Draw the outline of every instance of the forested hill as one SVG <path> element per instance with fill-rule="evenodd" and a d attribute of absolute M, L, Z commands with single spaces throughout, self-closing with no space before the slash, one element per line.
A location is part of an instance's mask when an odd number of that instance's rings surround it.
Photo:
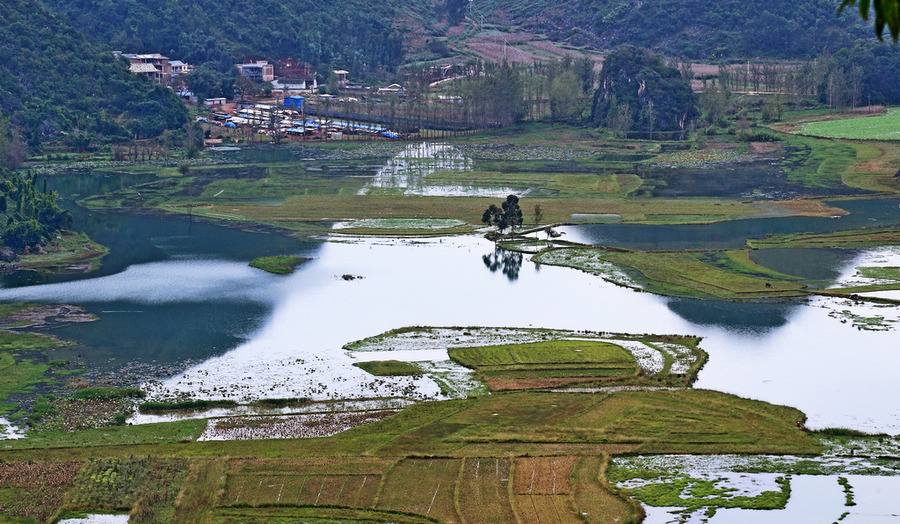
<path fill-rule="evenodd" d="M 872 39 L 872 29 L 851 9 L 837 17 L 838 0 L 801 0 L 790 2 L 749 2 L 745 0 L 487 0 L 391 0 L 372 2 L 365 0 L 338 0 L 332 2 L 265 0 L 43 0 L 64 15 L 90 39 L 129 52 L 158 52 L 195 64 L 219 62 L 223 71 L 243 55 L 290 56 L 320 66 L 342 67 L 357 73 L 394 70 L 403 62 L 405 50 L 415 53 L 424 40 L 446 34 L 446 17 L 476 25 L 483 21 L 508 30 L 520 29 L 547 35 L 553 40 L 608 49 L 628 44 L 648 48 L 668 55 L 696 59 L 767 57 L 772 58 L 808 58 L 827 50 L 851 47 L 858 38 Z"/>
<path fill-rule="evenodd" d="M 395 2 L 356 0 L 316 1 L 308 0 L 116 0 L 44 0 L 47 4 L 63 13 L 90 38 L 126 52 L 157 52 L 194 64 L 217 61 L 225 71 L 244 55 L 260 55 L 268 57 L 288 56 L 317 65 L 325 64 L 361 72 L 382 69 L 391 70 L 399 64 L 403 56 L 402 37 L 393 27 L 396 13 L 392 6 Z"/>
<path fill-rule="evenodd" d="M 67 137 L 101 135 L 112 138 L 125 138 L 154 136 L 165 129 L 181 126 L 186 122 L 186 110 L 171 90 L 151 84 L 131 74 L 126 62 L 115 59 L 109 51 L 88 42 L 82 33 L 73 29 L 65 18 L 57 15 L 38 0 L 1 0 L 0 6 L 0 117 L 9 118 L 22 132 L 32 151 L 39 151 L 41 143 Z"/>
<path fill-rule="evenodd" d="M 833 52 L 842 47 L 849 47 L 858 38 L 873 39 L 872 28 L 861 21 L 858 13 L 852 8 L 837 16 L 838 0 L 757 1 L 737 0 L 481 0 L 470 4 L 470 16 L 484 17 L 486 21 L 511 20 L 530 31 L 546 34 L 554 40 L 611 49 L 625 44 L 648 48 L 673 56 L 696 59 L 712 59 L 742 57 L 809 58 L 826 49 Z"/>

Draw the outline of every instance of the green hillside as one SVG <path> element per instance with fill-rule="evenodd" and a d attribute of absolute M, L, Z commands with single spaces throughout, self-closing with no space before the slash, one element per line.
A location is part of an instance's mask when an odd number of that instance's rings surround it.
<path fill-rule="evenodd" d="M 403 54 L 401 36 L 393 28 L 395 13 L 390 3 L 347 0 L 332 2 L 257 0 L 237 0 L 229 2 L 210 0 L 183 1 L 175 0 L 45 0 L 47 4 L 65 15 L 90 38 L 126 52 L 157 52 L 195 64 L 217 61 L 224 70 L 247 54 L 270 56 L 289 56 L 318 65 L 326 64 L 358 71 L 372 71 L 397 66 Z"/>
<path fill-rule="evenodd" d="M 696 59 L 715 59 L 733 57 L 805 58 L 814 56 L 824 49 L 835 51 L 859 38 L 873 39 L 872 29 L 859 20 L 859 15 L 851 8 L 838 17 L 836 13 L 839 3 L 835 0 L 805 0 L 801 2 L 748 2 L 736 0 L 658 0 L 637 3 L 627 0 L 577 0 L 573 2 L 558 0 L 541 1 L 527 0 L 490 0 L 477 4 L 470 16 L 483 17 L 489 22 L 511 21 L 530 31 L 546 34 L 554 40 L 605 48 L 633 45 L 681 57 Z"/>
<path fill-rule="evenodd" d="M 32 151 L 39 150 L 42 143 L 67 137 L 98 135 L 116 138 L 147 137 L 156 135 L 166 129 L 181 126 L 186 122 L 186 111 L 171 90 L 151 84 L 131 74 L 125 62 L 117 60 L 106 50 L 88 42 L 84 35 L 70 27 L 66 21 L 39 2 L 32 0 L 4 0 L 0 5 L 0 89 L 0 112 L 21 130 Z"/>

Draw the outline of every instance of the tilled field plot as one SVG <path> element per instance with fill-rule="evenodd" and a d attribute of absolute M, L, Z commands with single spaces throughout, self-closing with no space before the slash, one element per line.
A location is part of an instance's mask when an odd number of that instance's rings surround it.
<path fill-rule="evenodd" d="M 513 522 L 515 518 L 509 498 L 509 489 L 511 462 L 508 458 L 470 458 L 465 460 L 458 496 L 459 507 L 463 520 L 468 523 L 507 522 Z"/>
<path fill-rule="evenodd" d="M 392 464 L 392 460 L 365 458 L 344 459 L 328 458 L 284 460 L 275 459 L 261 460 L 232 460 L 222 503 L 227 506 L 241 503 L 260 504 L 287 503 L 318 505 L 336 504 L 354 507 L 371 507 L 374 503 L 375 495 L 383 473 Z"/>
<path fill-rule="evenodd" d="M 229 477 L 223 502 L 228 506 L 241 503 L 264 504 L 290 503 L 316 505 L 339 505 L 355 507 L 368 507 L 372 505 L 377 487 L 381 479 L 380 475 L 235 475 Z"/>
<path fill-rule="evenodd" d="M 569 479 L 577 457 L 564 456 L 560 457 L 520 457 L 515 460 L 514 494 L 543 495 L 568 494 L 571 490 Z"/>
<path fill-rule="evenodd" d="M 516 508 L 521 519 L 526 522 L 557 523 L 581 522 L 576 513 L 570 497 L 571 487 L 569 479 L 578 457 L 567 456 L 555 457 L 521 457 L 516 459 L 513 489 Z"/>
<path fill-rule="evenodd" d="M 455 486 L 462 466 L 462 459 L 405 459 L 389 472 L 377 505 L 378 509 L 390 509 L 421 514 L 436 518 L 443 522 L 451 523 L 462 521 L 455 508 L 454 499 Z"/>

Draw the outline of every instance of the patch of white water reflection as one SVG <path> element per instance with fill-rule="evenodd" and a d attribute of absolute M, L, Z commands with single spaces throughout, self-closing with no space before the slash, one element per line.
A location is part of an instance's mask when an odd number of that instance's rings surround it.
<path fill-rule="evenodd" d="M 386 193 L 419 196 L 451 196 L 494 197 L 503 198 L 510 194 L 523 192 L 507 187 L 487 187 L 458 184 L 433 183 L 426 177 L 438 172 L 463 172 L 472 170 L 474 164 L 472 160 L 466 157 L 456 148 L 447 144 L 423 142 L 411 144 L 382 166 L 371 181 L 359 191 L 359 195 L 380 194 Z"/>
<path fill-rule="evenodd" d="M 58 521 L 58 524 L 127 524 L 130 518 L 129 514 L 87 514 L 83 517 L 73 518 L 69 518 Z"/>
<path fill-rule="evenodd" d="M 250 267 L 246 263 L 208 260 L 171 260 L 130 266 L 120 273 L 92 279 L 53 284 L 4 289 L 0 290 L 0 300 L 80 303 L 89 302 L 110 302 L 124 300 L 148 304 L 218 300 L 250 301 L 268 303 L 278 299 L 277 288 L 280 283 L 278 277 Z"/>
<path fill-rule="evenodd" d="M 25 438 L 24 430 L 20 427 L 11 423 L 6 417 L 0 417 L 0 440 Z"/>

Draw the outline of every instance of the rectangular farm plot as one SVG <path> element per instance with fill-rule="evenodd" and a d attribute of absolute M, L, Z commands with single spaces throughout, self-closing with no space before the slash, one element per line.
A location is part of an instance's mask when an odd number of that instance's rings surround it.
<path fill-rule="evenodd" d="M 463 521 L 468 523 L 497 522 L 514 522 L 515 518 L 509 496 L 509 489 L 511 462 L 508 458 L 467 458 L 464 463 L 461 483 L 458 490 L 458 497 L 459 507 Z"/>
<path fill-rule="evenodd" d="M 557 523 L 582 522 L 575 513 L 571 500 L 572 487 L 569 479 L 578 457 L 566 456 L 552 456 L 550 457 L 520 457 L 515 460 L 513 492 L 515 505 L 520 518 L 526 522 Z"/>
<path fill-rule="evenodd" d="M 231 475 L 228 479 L 223 503 L 228 506 L 243 503 L 255 504 L 270 504 L 289 503 L 305 505 L 339 505 L 355 507 L 369 507 L 373 504 L 376 491 L 381 479 L 380 475 Z"/>
<path fill-rule="evenodd" d="M 605 363 L 609 364 L 616 363 L 623 364 L 634 363 L 634 359 L 625 349 L 613 344 L 597 341 L 575 340 L 555 340 L 531 343 L 463 348 L 450 348 L 450 356 L 468 367 L 501 366 L 523 364 Z"/>
<path fill-rule="evenodd" d="M 574 469 L 572 478 L 573 482 L 573 491 L 576 510 L 583 520 L 587 522 L 600 524 L 637 521 L 637 507 L 631 503 L 609 491 L 601 482 L 600 477 L 605 471 L 604 457 L 598 456 L 586 456 L 580 458 Z"/>
<path fill-rule="evenodd" d="M 550 457 L 520 457 L 515 460 L 515 478 L 513 490 L 517 494 L 530 494 L 550 495 L 567 494 L 572 490 L 569 479 L 576 461 L 577 457 L 567 456 L 554 456 Z"/>
<path fill-rule="evenodd" d="M 631 377 L 637 375 L 640 368 L 631 353 L 622 347 L 606 342 L 582 340 L 552 340 L 532 343 L 449 349 L 451 358 L 466 366 L 477 370 L 492 389 L 497 390 L 551 387 L 576 382 Z"/>
<path fill-rule="evenodd" d="M 378 501 L 377 508 L 395 510 L 420 514 L 439 519 L 442 522 L 460 522 L 461 520 L 455 509 L 454 496 L 457 482 L 463 462 L 459 459 L 405 459 L 389 472 Z"/>
<path fill-rule="evenodd" d="M 517 511 L 522 521 L 530 523 L 569 524 L 574 524 L 583 522 L 575 513 L 568 495 L 515 495 L 514 497 Z"/>

